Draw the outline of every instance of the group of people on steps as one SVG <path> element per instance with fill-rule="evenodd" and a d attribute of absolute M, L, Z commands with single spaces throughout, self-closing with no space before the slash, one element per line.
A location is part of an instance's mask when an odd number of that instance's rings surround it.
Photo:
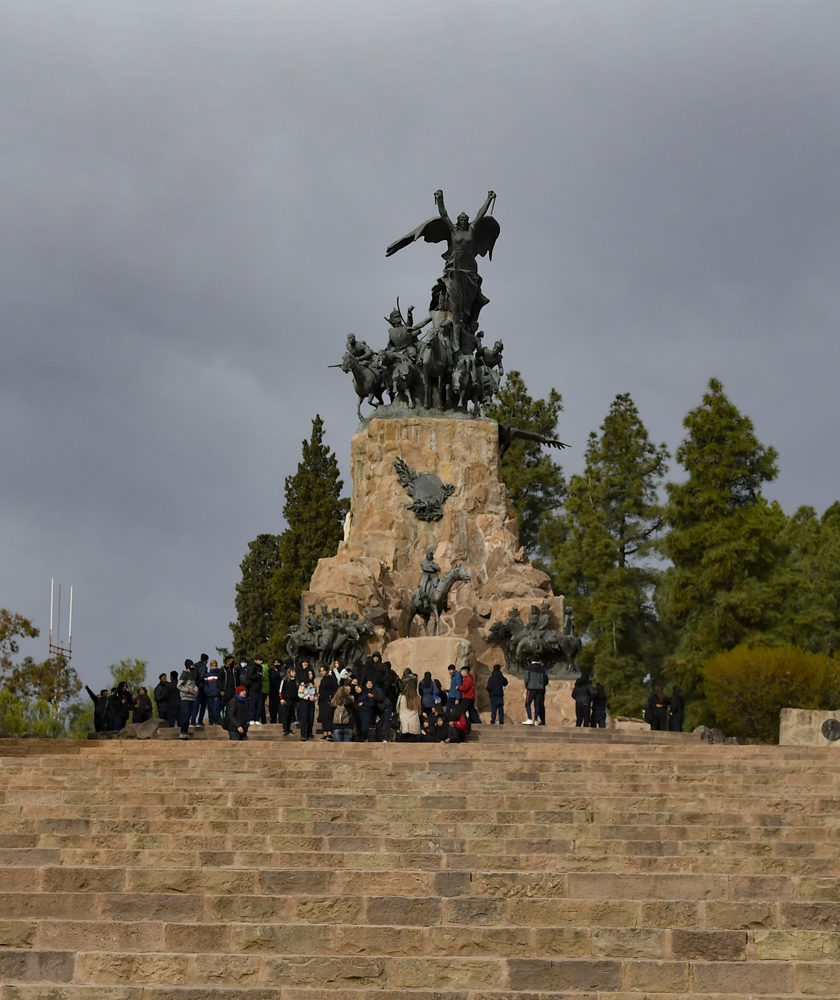
<path fill-rule="evenodd" d="M 176 681 L 162 673 L 155 695 L 160 717 L 173 725 L 173 704 L 176 693 L 179 700 L 177 716 L 181 739 L 190 739 L 190 729 L 203 728 L 206 713 L 209 725 L 219 725 L 228 730 L 230 740 L 246 740 L 249 727 L 270 724 L 282 725 L 285 737 L 296 727 L 301 741 L 314 740 L 316 718 L 322 730 L 321 740 L 340 742 L 355 740 L 365 742 L 372 737 L 386 743 L 393 737 L 400 741 L 461 742 L 480 718 L 475 710 L 475 682 L 469 667 L 449 666 L 450 686 L 447 694 L 428 671 L 421 681 L 407 669 L 400 679 L 378 652 L 348 669 L 335 660 L 331 669 L 323 666 L 316 672 L 305 659 L 300 666 L 275 659 L 270 666 L 259 655 L 250 660 L 228 657 L 221 668 L 204 653 L 197 664 L 188 659 Z"/>

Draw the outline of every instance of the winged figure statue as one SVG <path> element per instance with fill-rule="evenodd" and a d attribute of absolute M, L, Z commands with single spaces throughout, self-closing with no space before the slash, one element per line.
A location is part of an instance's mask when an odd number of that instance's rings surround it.
<path fill-rule="evenodd" d="M 477 323 L 481 308 L 489 301 L 482 293 L 477 257 L 487 255 L 491 261 L 494 245 L 500 233 L 500 225 L 488 212 L 495 201 L 496 194 L 489 190 L 487 198 L 471 222 L 466 212 L 459 214 L 454 224 L 445 209 L 443 190 L 437 190 L 434 196 L 439 215 L 428 220 L 416 229 L 388 246 L 385 256 L 390 256 L 421 238 L 430 243 L 447 242 L 447 249 L 443 256 L 445 264 L 442 280 L 446 290 L 447 308 L 451 315 L 456 350 L 464 332 Z"/>

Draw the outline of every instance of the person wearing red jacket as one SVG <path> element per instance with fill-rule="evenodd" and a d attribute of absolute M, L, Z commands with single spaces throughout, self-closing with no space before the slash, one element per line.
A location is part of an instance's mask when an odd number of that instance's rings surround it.
<path fill-rule="evenodd" d="M 480 724 L 481 720 L 475 709 L 475 698 L 476 694 L 475 681 L 471 673 L 471 668 L 467 665 L 462 668 L 462 683 L 456 688 L 461 694 L 460 702 L 463 712 L 472 724 Z"/>
<path fill-rule="evenodd" d="M 468 734 L 468 723 L 466 713 L 464 712 L 456 719 L 449 722 L 448 737 L 443 741 L 447 743 L 458 743 L 463 742 Z"/>

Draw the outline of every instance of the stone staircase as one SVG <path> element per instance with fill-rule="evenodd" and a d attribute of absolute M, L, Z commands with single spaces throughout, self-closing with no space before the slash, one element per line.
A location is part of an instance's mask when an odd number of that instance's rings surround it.
<path fill-rule="evenodd" d="M 690 737 L 619 741 L 600 732 L 573 735 L 484 727 L 480 741 L 454 746 L 307 743 L 263 736 L 245 745 L 218 740 L 79 743 L 0 740 L 0 1000 L 528 1000 L 744 1000 L 840 996 L 840 769 L 836 750 L 707 745 Z"/>

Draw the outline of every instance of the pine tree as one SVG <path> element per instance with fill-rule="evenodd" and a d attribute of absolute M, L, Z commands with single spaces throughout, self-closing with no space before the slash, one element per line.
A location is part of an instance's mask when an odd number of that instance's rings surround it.
<path fill-rule="evenodd" d="M 784 525 L 778 540 L 785 559 L 774 575 L 779 596 L 778 602 L 782 609 L 770 636 L 771 640 L 798 646 L 815 653 L 829 653 L 840 649 L 840 503 L 834 503 L 819 519 L 812 507 L 801 507 Z"/>
<path fill-rule="evenodd" d="M 284 649 L 287 629 L 300 620 L 302 591 L 306 590 L 319 559 L 334 556 L 343 535 L 343 525 L 350 503 L 349 499 L 340 496 L 343 485 L 335 455 L 323 442 L 324 421 L 317 415 L 313 421 L 311 439 L 302 443 L 302 459 L 295 474 L 286 478 L 285 485 L 286 500 L 283 513 L 288 525 L 280 538 L 280 564 L 273 576 L 271 590 L 275 606 L 270 642 L 274 651 Z"/>
<path fill-rule="evenodd" d="M 654 447 L 629 394 L 617 395 L 598 434 L 589 435 L 584 473 L 572 477 L 562 514 L 546 533 L 551 555 L 550 567 L 555 591 L 565 595 L 568 604 L 573 606 L 578 630 L 586 639 L 579 663 L 605 685 L 613 714 L 639 713 L 648 693 L 642 680 L 646 674 L 659 672 L 664 651 L 664 634 L 652 602 L 652 592 L 660 574 L 651 561 L 663 518 L 657 491 L 666 472 L 669 455 L 665 446 Z"/>
<path fill-rule="evenodd" d="M 273 578 L 281 564 L 280 549 L 281 536 L 266 533 L 260 535 L 248 545 L 248 551 L 240 564 L 242 579 L 236 586 L 236 601 L 237 621 L 229 624 L 234 638 L 233 653 L 238 658 L 242 656 L 250 658 L 260 654 L 265 658 L 275 655 L 270 641 L 275 614 L 275 600 L 273 590 Z"/>
<path fill-rule="evenodd" d="M 516 439 L 502 458 L 502 471 L 507 491 L 519 522 L 520 542 L 531 556 L 542 554 L 543 548 L 540 539 L 540 531 L 551 522 L 554 512 L 561 506 L 565 493 L 565 481 L 561 467 L 545 452 L 539 443 Z M 487 410 L 487 415 L 499 423 L 553 437 L 557 435 L 557 421 L 563 409 L 562 396 L 552 388 L 548 398 L 535 400 L 530 396 L 520 373 L 514 370 L 508 373 L 506 383 L 500 391 L 498 401 Z"/>
<path fill-rule="evenodd" d="M 780 535 L 787 521 L 778 504 L 769 504 L 761 493 L 761 485 L 777 477 L 776 451 L 759 443 L 752 424 L 728 399 L 720 382 L 713 378 L 700 406 L 688 413 L 683 422 L 688 434 L 677 451 L 677 459 L 689 475 L 685 482 L 668 484 L 667 524 L 670 528 L 660 548 L 673 564 L 666 572 L 656 600 L 664 617 L 679 630 L 679 643 L 667 666 L 671 679 L 682 684 L 687 700 L 702 700 L 700 664 L 716 652 L 764 637 L 779 620 L 783 592 L 774 576 L 785 554 Z M 694 718 L 702 717 L 702 705 L 697 705 Z"/>

